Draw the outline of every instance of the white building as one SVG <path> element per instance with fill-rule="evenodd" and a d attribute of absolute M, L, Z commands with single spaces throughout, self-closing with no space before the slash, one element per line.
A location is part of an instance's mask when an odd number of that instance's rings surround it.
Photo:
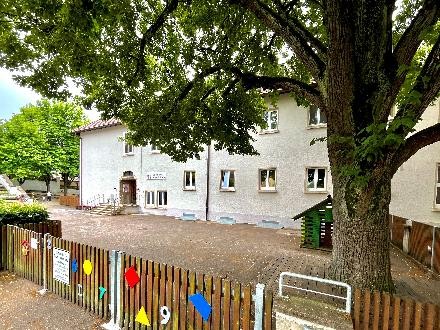
<path fill-rule="evenodd" d="M 207 147 L 200 160 L 193 159 L 183 163 L 173 162 L 169 156 L 160 153 L 154 146 L 136 147 L 127 144 L 122 140 L 127 129 L 116 120 L 96 121 L 77 130 L 81 138 L 80 200 L 84 206 L 95 200 L 107 200 L 117 195 L 123 204 L 137 205 L 140 212 L 176 216 L 180 216 L 185 212 L 194 213 L 198 219 L 216 220 L 221 217 L 232 217 L 238 222 L 256 223 L 262 220 L 275 220 L 286 226 L 300 225 L 291 220 L 292 216 L 301 212 L 332 194 L 332 187 L 326 143 L 320 142 L 310 146 L 312 139 L 326 136 L 326 118 L 315 108 L 308 109 L 298 106 L 292 98 L 285 94 L 280 96 L 278 107 L 267 112 L 268 129 L 259 133 L 254 144 L 259 156 L 230 155 L 225 151 L 216 151 L 211 147 Z M 423 169 L 424 180 L 433 182 L 420 184 L 416 197 L 411 197 L 408 188 L 407 193 L 400 195 L 402 184 L 408 187 L 415 186 L 408 181 L 421 179 L 401 174 L 409 171 L 409 165 L 404 164 L 404 170 L 398 173 L 393 183 L 393 199 L 391 212 L 407 217 L 413 217 L 412 209 L 402 199 L 411 198 L 418 207 L 427 209 L 417 213 L 417 220 L 440 221 L 440 213 L 433 212 L 435 173 L 439 153 L 431 154 L 430 148 L 438 151 L 440 144 L 428 147 L 429 163 Z M 420 165 L 413 168 L 418 171 L 424 163 L 424 151 L 420 151 L 412 160 Z M 434 179 L 427 175 L 431 168 Z M 425 202 L 422 198 L 431 201 L 431 205 Z M 436 109 L 438 118 L 438 105 Z"/>

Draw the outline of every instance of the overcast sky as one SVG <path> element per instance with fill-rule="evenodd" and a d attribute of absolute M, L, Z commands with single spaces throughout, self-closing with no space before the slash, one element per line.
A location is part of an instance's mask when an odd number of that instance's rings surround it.
<path fill-rule="evenodd" d="M 7 120 L 11 118 L 13 114 L 18 113 L 20 108 L 30 103 L 34 103 L 42 97 L 30 89 L 19 86 L 12 78 L 12 73 L 5 69 L 0 68 L 0 119 L 5 119 Z M 99 118 L 99 114 L 95 111 L 91 110 L 88 110 L 84 112 L 91 120 L 95 120 Z"/>

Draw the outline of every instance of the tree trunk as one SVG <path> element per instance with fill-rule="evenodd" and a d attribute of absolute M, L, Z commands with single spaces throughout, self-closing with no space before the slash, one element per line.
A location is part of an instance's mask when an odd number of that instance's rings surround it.
<path fill-rule="evenodd" d="M 375 289 L 390 292 L 395 291 L 391 275 L 389 250 L 390 244 L 390 236 L 388 215 L 391 196 L 391 178 L 383 177 L 374 186 L 370 185 L 364 189 L 349 189 L 349 180 L 339 177 L 334 188 L 333 210 L 334 220 L 333 253 L 331 272 L 334 278 L 348 283 L 357 288 Z"/>
<path fill-rule="evenodd" d="M 68 186 L 70 183 L 69 179 L 69 175 L 66 173 L 62 173 L 63 182 L 64 186 L 64 196 L 67 196 L 68 190 Z"/>
<path fill-rule="evenodd" d="M 27 179 L 25 179 L 20 178 L 18 179 L 17 180 L 20 186 L 23 185 L 26 180 Z"/>
<path fill-rule="evenodd" d="M 44 179 L 46 186 L 46 192 L 49 192 L 50 190 L 51 175 L 46 175 L 45 174 Z"/>

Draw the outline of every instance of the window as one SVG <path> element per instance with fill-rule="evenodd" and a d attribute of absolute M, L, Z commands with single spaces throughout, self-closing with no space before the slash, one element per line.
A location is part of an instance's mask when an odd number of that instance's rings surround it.
<path fill-rule="evenodd" d="M 327 181 L 326 174 L 326 168 L 306 168 L 306 191 L 311 192 L 326 192 L 327 189 L 326 184 L 326 179 Z"/>
<path fill-rule="evenodd" d="M 145 207 L 155 207 L 155 192 L 153 191 L 145 191 Z"/>
<path fill-rule="evenodd" d="M 277 132 L 278 130 L 278 110 L 270 110 L 264 112 L 264 116 L 263 118 L 267 126 L 267 127 L 262 130 L 264 132 Z"/>
<path fill-rule="evenodd" d="M 160 209 L 161 206 L 163 208 L 167 206 L 167 191 L 158 191 L 157 194 L 157 205 Z"/>
<path fill-rule="evenodd" d="M 151 153 L 160 153 L 160 150 L 158 146 L 154 144 L 151 144 Z"/>
<path fill-rule="evenodd" d="M 220 190 L 223 191 L 235 191 L 235 171 L 231 170 L 223 170 L 221 171 L 221 175 Z"/>
<path fill-rule="evenodd" d="M 124 154 L 127 155 L 132 155 L 134 153 L 133 149 L 133 145 L 130 144 L 126 142 L 125 137 L 126 137 L 126 133 L 124 133 L 124 139 L 123 143 L 124 147 Z"/>
<path fill-rule="evenodd" d="M 439 162 L 436 166 L 436 179 L 435 196 L 435 206 L 436 208 L 440 208 L 440 164 Z"/>
<path fill-rule="evenodd" d="M 276 189 L 276 169 L 262 169 L 260 170 L 259 171 L 259 190 L 264 191 L 275 191 Z"/>
<path fill-rule="evenodd" d="M 308 126 L 311 127 L 322 127 L 327 125 L 327 119 L 325 114 L 318 107 L 314 106 L 310 106 L 308 113 Z"/>
<path fill-rule="evenodd" d="M 195 181 L 196 175 L 195 171 L 184 171 L 184 190 L 196 190 Z"/>

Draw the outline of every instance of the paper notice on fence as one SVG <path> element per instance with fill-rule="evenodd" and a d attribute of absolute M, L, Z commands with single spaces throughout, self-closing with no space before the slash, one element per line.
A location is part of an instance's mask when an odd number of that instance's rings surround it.
<path fill-rule="evenodd" d="M 67 251 L 56 248 L 53 248 L 53 277 L 54 279 L 59 281 L 68 285 L 70 284 L 69 272 L 70 260 L 70 253 Z"/>
<path fill-rule="evenodd" d="M 35 238 L 31 238 L 31 248 L 34 249 L 38 249 L 38 240 Z"/>

